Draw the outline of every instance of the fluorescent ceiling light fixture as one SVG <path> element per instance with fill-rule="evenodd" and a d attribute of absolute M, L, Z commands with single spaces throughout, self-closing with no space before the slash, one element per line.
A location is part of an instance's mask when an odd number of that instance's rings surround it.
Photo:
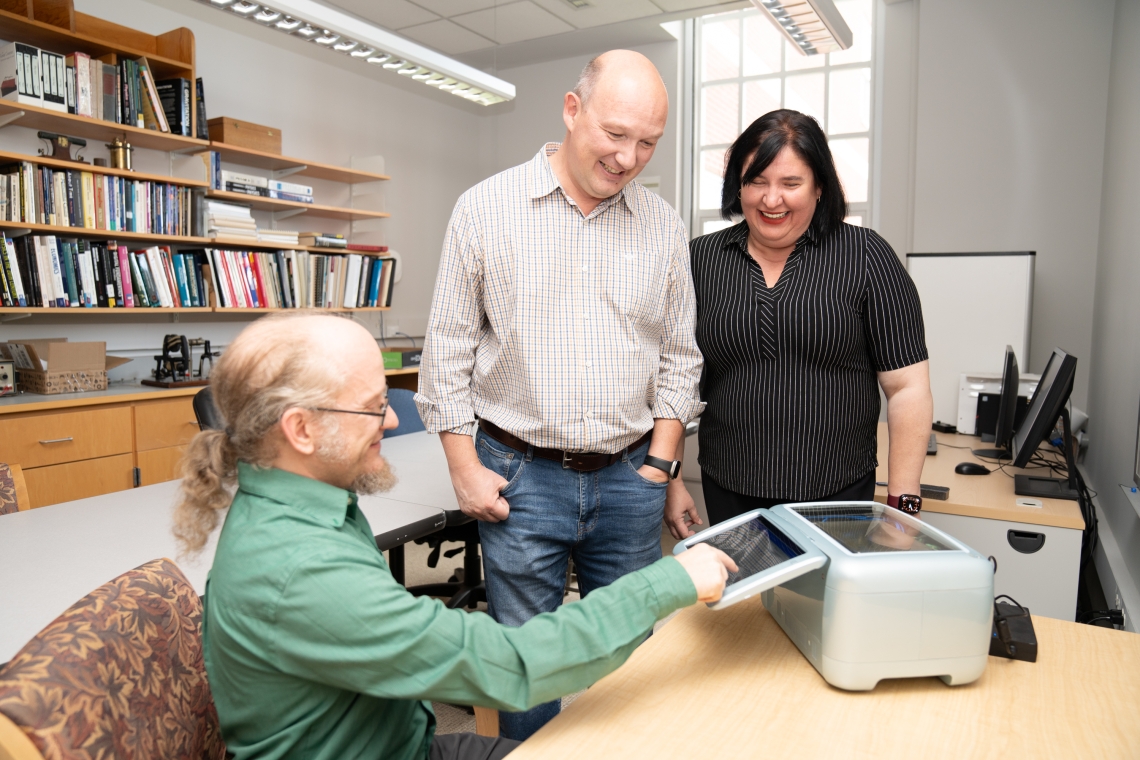
<path fill-rule="evenodd" d="M 803 55 L 821 54 L 850 48 L 853 40 L 851 31 L 832 0 L 751 0 L 753 5 L 767 13 L 773 23 L 793 46 Z"/>
<path fill-rule="evenodd" d="M 327 49 L 377 65 L 424 84 L 459 96 L 476 103 L 487 105 L 514 99 L 517 90 L 514 85 L 334 8 L 312 0 L 270 0 L 266 3 L 247 0 L 198 0 L 203 4 L 260 22 L 265 26 L 317 44 Z M 835 12 L 830 0 L 810 0 L 814 4 L 824 2 Z M 777 0 L 752 0 L 758 4 Z M 788 4 L 803 0 L 782 0 Z M 850 44 L 850 32 L 847 33 L 847 48 Z"/>

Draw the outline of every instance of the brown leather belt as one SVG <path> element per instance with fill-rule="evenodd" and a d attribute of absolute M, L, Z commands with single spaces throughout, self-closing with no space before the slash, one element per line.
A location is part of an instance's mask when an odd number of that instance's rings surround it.
<path fill-rule="evenodd" d="M 651 440 L 652 430 L 623 450 L 613 454 L 574 452 L 560 450 L 551 448 L 533 447 L 533 455 L 545 459 L 562 463 L 563 469 L 571 469 L 581 472 L 590 472 L 598 470 L 620 461 L 625 451 L 639 448 Z M 479 422 L 480 427 L 488 436 L 513 449 L 525 454 L 531 446 L 527 442 L 502 429 L 482 418 Z"/>

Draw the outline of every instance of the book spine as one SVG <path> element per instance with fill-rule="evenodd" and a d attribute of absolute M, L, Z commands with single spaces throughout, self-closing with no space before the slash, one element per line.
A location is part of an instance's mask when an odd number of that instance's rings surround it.
<path fill-rule="evenodd" d="M 5 235 L 0 240 L 0 245 L 2 245 L 3 265 L 11 293 L 12 304 L 24 307 L 28 306 L 27 295 L 23 284 L 20 270 L 15 258 L 14 246 L 11 239 Z"/>
<path fill-rule="evenodd" d="M 259 308 L 269 308 L 269 304 L 264 283 L 265 282 L 257 255 L 250 252 L 247 256 L 252 277 L 253 284 L 255 288 L 254 299 Z"/>
<path fill-rule="evenodd" d="M 63 270 L 66 276 L 66 282 L 69 307 L 76 307 L 80 306 L 77 258 L 72 241 L 60 241 L 61 256 L 63 263 Z"/>
<path fill-rule="evenodd" d="M 114 252 L 114 272 L 117 298 L 122 306 L 126 308 L 134 308 L 134 297 L 131 285 L 129 265 L 126 260 L 126 246 L 116 246 L 113 241 L 108 245 Z"/>
<path fill-rule="evenodd" d="M 13 296 L 14 288 L 12 286 L 3 266 L 2 255 L 0 255 L 0 303 L 5 307 L 13 307 Z"/>
<path fill-rule="evenodd" d="M 143 277 L 141 268 L 139 265 L 139 255 L 133 252 L 128 252 L 126 256 L 129 265 L 131 278 L 133 282 L 132 289 L 135 295 L 135 306 L 145 308 L 150 306 L 150 300 L 147 293 L 146 282 Z"/>
<path fill-rule="evenodd" d="M 61 243 L 56 236 L 45 236 L 45 241 L 50 259 L 53 284 L 57 307 L 64 308 L 69 306 L 69 298 L 65 278 L 65 268 Z"/>
<path fill-rule="evenodd" d="M 176 281 L 181 302 L 183 306 L 192 306 L 196 305 L 191 297 L 190 286 L 183 256 L 179 254 L 173 256 L 173 268 Z"/>
<path fill-rule="evenodd" d="M 85 308 L 92 308 L 97 302 L 95 285 L 88 240 L 76 241 L 76 254 L 79 276 L 79 283 L 80 305 Z"/>
<path fill-rule="evenodd" d="M 40 283 L 41 305 L 45 307 L 57 307 L 51 269 L 50 257 L 42 236 L 31 236 L 33 250 L 37 265 L 37 270 Z"/>

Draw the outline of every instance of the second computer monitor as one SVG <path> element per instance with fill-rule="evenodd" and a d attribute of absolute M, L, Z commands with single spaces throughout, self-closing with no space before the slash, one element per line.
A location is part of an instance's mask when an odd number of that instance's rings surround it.
<path fill-rule="evenodd" d="M 1003 366 L 1003 374 L 995 432 L 994 447 L 1000 449 L 1009 447 L 1014 432 L 1019 386 L 1019 372 L 1017 360 L 1012 346 L 1006 345 Z"/>
<path fill-rule="evenodd" d="M 1012 437 L 1011 446 L 1014 467 L 1024 468 L 1040 444 L 1052 430 L 1072 390 L 1077 360 L 1060 349 L 1054 349 L 1031 400 L 1024 420 Z"/>

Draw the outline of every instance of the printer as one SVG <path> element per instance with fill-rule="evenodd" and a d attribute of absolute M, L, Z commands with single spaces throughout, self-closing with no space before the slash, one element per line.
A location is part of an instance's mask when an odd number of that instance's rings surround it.
<path fill-rule="evenodd" d="M 740 571 L 731 573 L 722 599 L 709 605 L 717 610 L 758 594 L 769 612 L 800 651 L 828 683 L 846 690 L 871 690 L 883 678 L 937 676 L 950 685 L 969 683 L 980 677 L 985 669 L 992 633 L 993 569 L 989 561 L 966 545 L 918 519 L 877 502 L 818 502 L 785 504 L 769 509 L 758 509 L 712 527 L 682 541 L 674 549 L 676 555 L 701 542 L 722 549 L 736 561 Z"/>

